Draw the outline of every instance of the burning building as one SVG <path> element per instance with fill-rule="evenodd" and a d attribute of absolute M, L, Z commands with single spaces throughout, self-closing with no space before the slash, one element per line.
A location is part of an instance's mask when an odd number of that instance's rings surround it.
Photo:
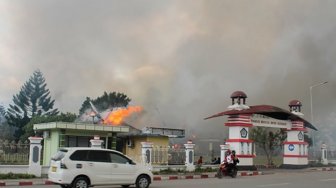
<path fill-rule="evenodd" d="M 88 113 L 86 118 L 89 121 L 83 122 L 54 122 L 38 124 L 34 124 L 34 130 L 43 134 L 44 143 L 43 141 L 43 160 L 44 158 L 43 165 L 48 165 L 51 156 L 55 154 L 60 147 L 90 147 L 90 140 L 97 137 L 103 141 L 102 147 L 109 149 L 112 149 L 120 151 L 130 156 L 135 156 L 141 152 L 141 142 L 151 142 L 157 145 L 164 146 L 168 146 L 170 137 L 174 134 L 180 136 L 184 136 L 184 130 L 179 130 L 164 128 L 155 128 L 156 132 L 147 132 L 137 129 L 126 122 L 125 119 L 134 113 L 141 112 L 143 107 L 135 106 L 124 108 L 118 108 L 105 113 L 99 113 L 92 104 L 92 111 Z"/>

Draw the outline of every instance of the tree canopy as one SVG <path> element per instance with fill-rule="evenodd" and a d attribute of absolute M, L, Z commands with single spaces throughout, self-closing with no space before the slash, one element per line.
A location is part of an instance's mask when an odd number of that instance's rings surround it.
<path fill-rule="evenodd" d="M 103 111 L 111 108 L 118 107 L 126 107 L 129 103 L 132 100 L 126 96 L 128 95 L 122 94 L 124 93 L 114 92 L 110 93 L 104 92 L 105 93 L 101 96 L 96 98 L 97 99 L 92 99 L 88 97 L 86 97 L 86 99 L 83 103 L 79 111 L 79 115 L 82 115 L 86 110 L 90 108 L 90 101 L 94 104 L 98 111 Z"/>
<path fill-rule="evenodd" d="M 4 122 L 5 120 L 5 109 L 1 104 L 0 106 L 0 123 Z"/>
<path fill-rule="evenodd" d="M 47 85 L 43 76 L 42 71 L 36 70 L 30 78 L 24 84 L 21 88 L 19 93 L 13 96 L 13 103 L 15 104 L 10 104 L 6 114 L 7 123 L 11 126 L 16 127 L 15 138 L 19 138 L 24 132 L 23 127 L 35 116 L 52 115 L 56 115 L 59 113 L 58 110 L 53 108 L 54 104 L 54 100 L 51 100 L 50 93 L 49 89 L 46 88 Z"/>

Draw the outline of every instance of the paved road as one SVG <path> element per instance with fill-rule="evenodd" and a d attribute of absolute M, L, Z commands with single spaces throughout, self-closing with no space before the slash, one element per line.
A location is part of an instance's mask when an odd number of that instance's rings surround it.
<path fill-rule="evenodd" d="M 279 172 L 274 174 L 254 176 L 240 176 L 234 179 L 227 177 L 220 179 L 214 178 L 202 179 L 182 180 L 178 180 L 156 181 L 151 185 L 151 188 L 216 188 L 220 187 L 235 188 L 280 188 L 286 187 L 287 188 L 336 188 L 336 171 L 327 171 L 305 172 L 298 172 Z M 32 187 L 41 188 L 59 188 L 59 186 L 53 185 L 35 185 Z M 101 188 L 115 188 L 121 186 L 105 186 Z M 18 188 L 22 188 L 22 186 L 11 186 L 11 188 L 17 187 Z M 27 186 L 28 188 L 33 186 Z"/>

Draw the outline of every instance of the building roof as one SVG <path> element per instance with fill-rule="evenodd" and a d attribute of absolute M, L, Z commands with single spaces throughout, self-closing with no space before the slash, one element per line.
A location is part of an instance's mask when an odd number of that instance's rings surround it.
<path fill-rule="evenodd" d="M 129 132 L 129 129 L 131 129 L 127 126 L 114 126 L 98 124 L 86 123 L 65 122 L 64 122 L 52 122 L 48 123 L 34 124 L 34 130 L 41 130 L 60 129 L 64 129 L 83 130 L 93 131 L 108 132 Z"/>
<path fill-rule="evenodd" d="M 284 120 L 296 120 L 303 121 L 305 127 L 315 130 L 318 130 L 311 123 L 299 116 L 288 111 L 274 106 L 266 105 L 255 105 L 257 106 L 252 106 L 251 105 L 249 109 L 237 110 L 228 110 L 205 118 L 205 120 L 208 119 L 226 115 L 245 114 L 259 114 L 267 116 L 275 119 Z"/>

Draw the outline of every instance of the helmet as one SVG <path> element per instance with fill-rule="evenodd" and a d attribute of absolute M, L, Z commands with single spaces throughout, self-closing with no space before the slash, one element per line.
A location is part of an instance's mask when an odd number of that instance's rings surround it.
<path fill-rule="evenodd" d="M 229 148 L 226 152 L 227 154 L 231 154 L 231 150 Z"/>

